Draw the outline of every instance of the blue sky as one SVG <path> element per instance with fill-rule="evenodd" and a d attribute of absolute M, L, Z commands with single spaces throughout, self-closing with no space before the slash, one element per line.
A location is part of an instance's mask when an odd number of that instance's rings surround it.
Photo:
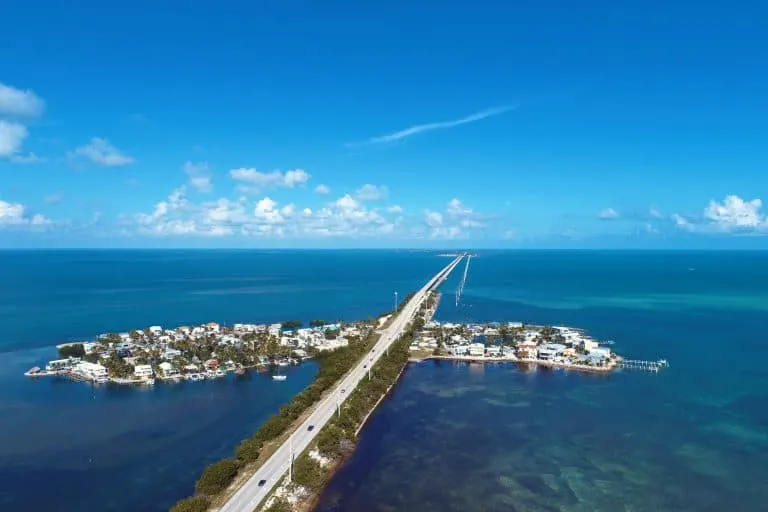
<path fill-rule="evenodd" d="M 434 2 L 265 1 L 255 2 L 43 2 L 31 0 L 3 7 L 0 47 L 0 247 L 671 247 L 768 248 L 768 223 L 761 200 L 768 189 L 768 33 L 764 30 L 767 8 L 758 2 L 610 2 L 606 1 Z"/>

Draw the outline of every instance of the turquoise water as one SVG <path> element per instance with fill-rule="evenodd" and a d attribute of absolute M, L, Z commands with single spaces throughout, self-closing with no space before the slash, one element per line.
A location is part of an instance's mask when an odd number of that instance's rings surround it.
<path fill-rule="evenodd" d="M 208 322 L 276 322 L 289 319 L 361 319 L 391 309 L 395 289 L 404 294 L 419 287 L 447 261 L 425 252 L 317 251 L 0 251 L 0 468 L 0 510 L 115 511 L 161 511 L 189 494 L 204 465 L 231 454 L 234 447 L 311 381 L 317 369 L 313 363 L 287 369 L 288 380 L 275 383 L 269 376 L 251 373 L 243 378 L 173 385 L 157 385 L 151 390 L 116 387 L 98 387 L 49 379 L 32 380 L 22 376 L 25 370 L 55 357 L 54 344 L 75 339 L 90 339 L 101 333 L 154 325 L 173 326 Z"/>
<path fill-rule="evenodd" d="M 389 399 L 383 402 L 362 435 L 359 448 L 332 481 L 321 499 L 319 511 L 686 511 L 765 511 L 768 500 L 768 350 L 764 326 L 768 296 L 768 253 L 605 252 L 484 252 L 472 261 L 468 281 L 458 308 L 446 293 L 437 318 L 448 321 L 514 320 L 584 327 L 599 338 L 615 340 L 618 353 L 638 358 L 668 357 L 672 367 L 659 374 L 623 372 L 608 376 L 592 376 L 556 370 L 524 371 L 511 364 L 479 365 L 428 362 L 411 366 Z M 443 289 L 450 293 L 460 277 L 456 273 Z"/>

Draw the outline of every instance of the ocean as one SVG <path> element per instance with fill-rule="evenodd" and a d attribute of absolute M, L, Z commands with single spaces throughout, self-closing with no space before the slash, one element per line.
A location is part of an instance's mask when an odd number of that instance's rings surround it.
<path fill-rule="evenodd" d="M 0 452 L 0 510 L 115 511 L 162 511 L 192 492 L 196 478 L 207 464 L 232 454 L 234 447 L 308 384 L 317 370 L 313 362 L 287 369 L 288 380 L 275 383 L 269 375 L 250 373 L 242 378 L 171 385 L 158 384 L 152 389 L 100 387 L 45 378 L 29 379 L 22 372 L 56 357 L 55 344 L 67 341 L 92 339 L 99 334 L 157 325 L 173 327 L 213 321 L 230 324 L 238 322 L 269 323 L 293 319 L 355 320 L 377 315 L 393 308 L 395 290 L 401 295 L 418 288 L 446 263 L 446 259 L 425 251 L 70 251 L 0 251 Z"/>
<path fill-rule="evenodd" d="M 316 510 L 321 512 L 342 511 L 549 511 L 763 511 L 768 503 L 768 349 L 764 324 L 768 314 L 768 252 L 482 251 L 472 260 L 464 292 L 458 307 L 452 295 L 462 274 L 458 269 L 446 284 L 437 319 L 444 321 L 517 321 L 585 328 L 598 339 L 615 341 L 614 350 L 631 359 L 668 359 L 671 367 L 657 374 L 623 371 L 605 377 L 551 369 L 525 370 L 511 364 L 461 364 L 442 361 L 412 364 L 363 430 L 358 448 L 329 483 Z"/>

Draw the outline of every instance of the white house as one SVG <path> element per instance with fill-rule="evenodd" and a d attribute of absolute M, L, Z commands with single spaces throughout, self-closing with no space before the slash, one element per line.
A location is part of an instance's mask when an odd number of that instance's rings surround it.
<path fill-rule="evenodd" d="M 463 356 L 469 354 L 469 345 L 462 344 L 460 345 L 455 345 L 448 347 L 448 352 L 455 356 Z"/>
<path fill-rule="evenodd" d="M 151 326 L 150 325 L 149 330 L 153 335 L 157 335 L 161 333 L 162 331 L 163 330 L 161 326 Z"/>
<path fill-rule="evenodd" d="M 214 322 L 210 322 L 206 324 L 207 329 L 212 332 L 217 333 L 221 332 L 220 331 L 220 326 L 218 323 Z"/>
<path fill-rule="evenodd" d="M 136 365 L 134 368 L 134 376 L 138 378 L 149 378 L 153 376 L 153 371 L 151 365 Z"/>
<path fill-rule="evenodd" d="M 96 363 L 91 363 L 87 361 L 81 361 L 76 365 L 75 369 L 79 372 L 93 379 L 107 378 L 107 369 L 103 365 Z"/>
<path fill-rule="evenodd" d="M 165 377 L 169 377 L 178 374 L 178 371 L 174 368 L 172 364 L 166 361 L 159 364 L 159 368 L 162 373 Z"/>
<path fill-rule="evenodd" d="M 472 356 L 484 356 L 485 352 L 485 345 L 481 343 L 473 343 L 469 345 L 469 355 Z"/>
<path fill-rule="evenodd" d="M 497 357 L 501 355 L 501 347 L 499 346 L 488 346 L 486 349 L 486 353 L 488 356 Z"/>

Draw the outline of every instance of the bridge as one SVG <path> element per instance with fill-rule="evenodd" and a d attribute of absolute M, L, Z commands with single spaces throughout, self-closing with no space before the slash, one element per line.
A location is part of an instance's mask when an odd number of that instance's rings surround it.
<path fill-rule="evenodd" d="M 466 255 L 461 254 L 428 281 L 403 307 L 400 313 L 394 316 L 392 322 L 382 333 L 374 348 L 350 371 L 322 401 L 314 406 L 310 415 L 253 475 L 242 486 L 219 511 L 224 512 L 252 512 L 267 496 L 292 465 L 295 453 L 301 453 L 307 448 L 340 406 L 381 356 L 403 333 L 408 324 L 414 319 L 427 295 L 441 284 Z"/>

